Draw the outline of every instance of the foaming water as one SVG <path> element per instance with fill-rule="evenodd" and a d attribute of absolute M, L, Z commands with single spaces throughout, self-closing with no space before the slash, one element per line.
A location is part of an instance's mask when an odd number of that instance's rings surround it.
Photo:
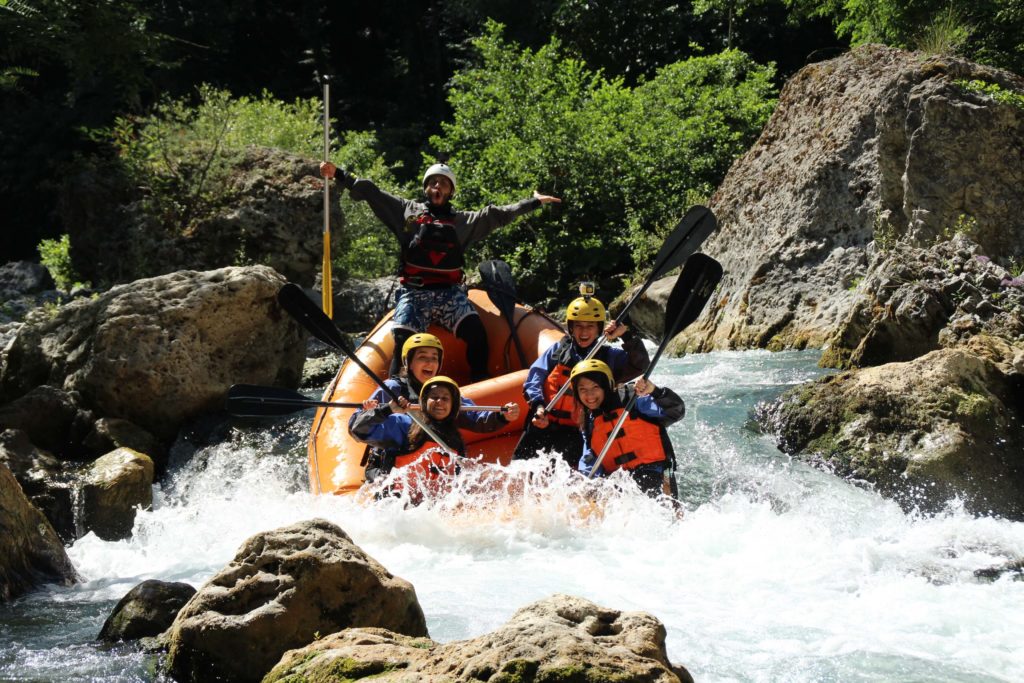
<path fill-rule="evenodd" d="M 0 680 L 154 680 L 153 661 L 128 646 L 107 651 L 90 643 L 115 602 L 140 580 L 155 578 L 201 584 L 230 560 L 243 540 L 254 533 L 318 516 L 334 521 L 371 555 L 415 586 L 433 638 L 442 641 L 476 637 L 504 623 L 517 608 L 556 592 L 577 594 L 613 608 L 649 611 L 666 623 L 668 654 L 702 681 L 1010 681 L 1024 679 L 1024 581 L 980 582 L 973 571 L 1024 555 L 1024 524 L 969 516 L 955 506 L 940 516 L 909 515 L 880 496 L 781 455 L 768 439 L 745 426 L 755 403 L 820 374 L 812 353 L 725 353 L 663 361 L 652 380 L 671 387 L 687 400 L 688 416 L 670 431 L 679 461 L 684 512 L 642 495 L 625 479 L 588 483 L 560 464 L 537 459 L 502 470 L 481 465 L 466 467 L 445 494 L 409 508 L 402 499 L 315 497 L 306 492 L 305 416 L 269 428 L 236 430 L 225 443 L 201 450 L 161 485 L 152 511 L 139 513 L 132 539 L 110 544 L 90 535 L 70 548 L 72 559 L 87 581 L 75 588 L 43 590 L 0 609 Z"/>

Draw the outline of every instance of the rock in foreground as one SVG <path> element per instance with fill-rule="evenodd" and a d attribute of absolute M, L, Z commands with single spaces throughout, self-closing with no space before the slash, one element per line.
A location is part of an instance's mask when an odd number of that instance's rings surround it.
<path fill-rule="evenodd" d="M 207 582 L 180 612 L 165 638 L 169 642 L 168 670 L 178 681 L 258 681 L 273 667 L 285 651 L 312 643 L 318 636 L 351 627 L 379 627 L 414 637 L 427 636 L 425 620 L 411 583 L 394 576 L 352 542 L 342 529 L 324 520 L 313 520 L 255 535 L 245 542 L 229 565 Z"/>
<path fill-rule="evenodd" d="M 672 683 L 693 681 L 684 667 L 671 665 L 665 652 L 665 627 L 650 614 L 607 609 L 579 597 L 558 594 L 518 610 L 506 624 L 489 634 L 474 639 L 440 644 L 425 638 L 410 638 L 379 629 L 354 628 L 326 637 L 305 648 L 288 652 L 266 678 L 265 682 L 372 679 L 377 682 L 404 681 L 436 682 L 449 681 L 480 681 L 510 683 L 521 681 L 557 681 L 579 683 Z"/>

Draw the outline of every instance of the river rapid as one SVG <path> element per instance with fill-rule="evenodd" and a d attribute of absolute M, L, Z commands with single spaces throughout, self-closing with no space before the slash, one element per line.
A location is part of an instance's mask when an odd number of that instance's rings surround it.
<path fill-rule="evenodd" d="M 577 594 L 614 609 L 648 611 L 666 624 L 668 656 L 689 669 L 697 681 L 826 681 L 987 682 L 1024 680 L 1024 581 L 975 579 L 973 571 L 1024 555 L 1024 524 L 970 516 L 954 505 L 939 516 L 908 514 L 875 493 L 788 458 L 748 424 L 753 406 L 819 374 L 816 352 L 717 352 L 661 362 L 652 380 L 671 387 L 687 401 L 687 416 L 670 430 L 680 464 L 679 481 L 686 514 L 682 517 L 628 487 L 605 486 L 603 514 L 590 514 L 573 502 L 574 476 L 531 460 L 519 474 L 534 474 L 527 502 L 503 507 L 501 499 L 480 504 L 459 490 L 445 500 L 405 510 L 396 500 L 370 504 L 307 493 L 305 446 L 310 413 L 267 425 L 235 425 L 218 445 L 192 449 L 187 438 L 177 444 L 169 475 L 157 489 L 153 511 L 139 513 L 131 540 L 105 543 L 90 533 L 68 551 L 84 582 L 72 588 L 47 587 L 0 608 L 0 681 L 152 681 L 158 661 L 130 646 L 102 647 L 93 640 L 116 602 L 134 585 L 148 578 L 201 584 L 230 561 L 244 539 L 257 532 L 319 516 L 337 523 L 368 553 L 415 586 L 432 638 L 443 642 L 480 636 L 505 622 L 516 609 L 553 593 Z"/>

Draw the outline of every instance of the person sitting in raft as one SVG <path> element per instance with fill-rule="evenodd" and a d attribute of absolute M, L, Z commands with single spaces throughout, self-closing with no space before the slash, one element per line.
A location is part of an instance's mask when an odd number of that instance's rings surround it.
<path fill-rule="evenodd" d="M 612 370 L 603 361 L 587 360 L 576 365 L 572 370 L 570 378 L 574 392 L 582 408 L 581 424 L 584 446 L 578 469 L 589 475 L 624 407 L 635 392 L 636 400 L 603 460 L 597 474 L 607 475 L 619 469 L 626 470 L 642 490 L 652 497 L 664 493 L 676 500 L 678 493 L 673 473 L 676 463 L 674 451 L 666 429 L 685 415 L 685 404 L 679 396 L 666 387 L 656 387 L 649 379 L 639 378 L 631 388 L 627 385 L 614 389 Z"/>
<path fill-rule="evenodd" d="M 639 376 L 649 363 L 648 353 L 640 337 L 630 332 L 628 326 L 611 321 L 605 325 L 607 316 L 605 306 L 593 296 L 585 295 L 572 301 L 567 307 L 566 317 L 569 334 L 550 347 L 530 367 L 524 385 L 524 394 L 531 411 L 530 420 L 514 452 L 514 459 L 534 458 L 543 450 L 558 452 L 571 468 L 575 469 L 582 454 L 583 445 L 580 436 L 576 403 L 570 391 L 565 392 L 551 412 L 546 407 L 569 378 L 570 370 L 586 356 L 603 331 L 609 341 L 622 338 L 622 348 L 603 346 L 594 357 L 610 366 L 617 382 L 622 383 Z M 589 282 L 581 286 L 581 292 L 587 291 Z"/>
<path fill-rule="evenodd" d="M 533 197 L 505 206 L 489 205 L 481 210 L 470 212 L 454 210 L 450 203 L 456 188 L 455 174 L 446 164 L 438 163 L 429 167 L 422 178 L 426 202 L 411 201 L 394 196 L 378 188 L 372 181 L 355 177 L 329 162 L 321 162 L 321 176 L 331 178 L 337 176 L 342 187 L 348 188 L 352 199 L 366 201 L 374 213 L 397 238 L 401 250 L 398 287 L 392 331 L 395 351 L 400 350 L 410 335 L 426 330 L 430 323 L 439 324 L 465 342 L 472 382 L 487 379 L 488 341 L 483 324 L 462 287 L 465 248 L 516 218 L 560 199 L 534 192 Z M 396 375 L 400 369 L 398 356 L 395 352 L 391 365 L 391 375 Z"/>
<path fill-rule="evenodd" d="M 439 337 L 428 333 L 420 333 L 410 336 L 403 345 L 401 353 L 402 369 L 398 376 L 385 380 L 385 385 L 394 393 L 410 402 L 418 399 L 424 383 L 438 375 L 443 363 L 444 349 Z M 520 406 L 515 402 L 508 402 L 502 406 L 502 412 L 492 412 L 460 410 L 456 418 L 457 428 L 473 432 L 487 433 L 499 430 L 519 418 Z M 393 467 L 396 453 L 374 447 L 367 452 L 365 466 L 365 479 L 372 482 L 387 475 Z M 374 406 L 388 403 L 387 393 L 379 388 L 370 398 Z M 476 405 L 470 398 L 461 397 L 461 408 Z M 350 425 L 359 412 L 350 419 Z"/>
<path fill-rule="evenodd" d="M 466 456 L 466 447 L 456 423 L 460 412 L 461 394 L 459 387 L 452 379 L 438 375 L 424 382 L 419 398 L 420 408 L 411 408 L 408 399 L 402 397 L 380 405 L 373 398 L 364 401 L 364 410 L 354 414 L 350 420 L 349 429 L 354 438 L 371 445 L 392 456 L 389 462 L 385 463 L 388 470 L 416 466 L 409 479 L 415 481 L 437 479 L 443 473 L 457 474 L 458 467 L 451 456 L 438 446 L 420 425 L 407 414 L 407 410 L 417 410 L 419 416 L 439 438 L 459 456 Z"/>

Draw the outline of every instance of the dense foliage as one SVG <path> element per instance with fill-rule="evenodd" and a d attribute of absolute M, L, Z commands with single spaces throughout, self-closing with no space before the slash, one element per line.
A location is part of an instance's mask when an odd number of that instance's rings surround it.
<path fill-rule="evenodd" d="M 111 143 L 120 162 L 119 169 L 136 195 L 147 203 L 147 212 L 168 230 L 181 233 L 230 200 L 229 191 L 234 163 L 248 146 L 274 147 L 309 158 L 319 158 L 324 154 L 320 101 L 297 99 L 290 103 L 281 102 L 265 92 L 258 97 L 232 97 L 229 92 L 204 85 L 199 88 L 199 100 L 194 106 L 186 99 L 164 99 L 147 117 L 118 117 L 112 128 L 93 132 L 93 138 Z M 346 193 L 340 198 L 347 222 L 339 234 L 342 247 L 337 263 L 340 274 L 374 276 L 394 269 L 396 256 L 390 237 L 364 203 L 351 201 Z M 378 150 L 373 132 L 349 132 L 331 143 L 331 157 L 390 191 L 402 191 Z"/>
<path fill-rule="evenodd" d="M 0 0 L 0 233 L 6 258 L 33 258 L 40 238 L 56 238 L 69 231 L 54 199 L 81 158 L 104 153 L 105 140 L 88 131 L 134 129 L 148 117 L 170 120 L 194 115 L 186 110 L 209 106 L 197 89 L 204 82 L 233 102 L 248 98 L 245 111 L 280 132 L 279 107 L 307 101 L 309 118 L 320 95 L 319 75 L 332 75 L 332 113 L 344 134 L 337 158 L 392 188 L 415 185 L 425 152 L 451 153 L 468 175 L 464 202 L 520 195 L 534 187 L 566 195 L 569 203 L 531 224 L 539 243 L 519 256 L 521 269 L 539 269 L 526 260 L 559 261 L 547 240 L 582 234 L 582 225 L 607 226 L 616 258 L 600 257 L 606 273 L 629 271 L 625 247 L 646 251 L 685 204 L 708 193 L 774 96 L 762 87 L 769 72 L 755 65 L 776 64 L 775 85 L 806 63 L 831 57 L 855 43 L 873 40 L 939 52 L 957 51 L 980 61 L 1021 71 L 1024 66 L 1024 4 L 1019 0 L 881 0 L 635 0 L 626 4 L 580 0 L 379 0 L 373 3 L 272 2 L 264 0 Z M 566 114 L 551 121 L 549 145 L 507 115 L 485 129 L 527 144 L 523 147 L 458 132 L 474 117 L 471 96 L 491 97 L 489 90 L 469 84 L 467 73 L 489 73 L 475 37 L 486 35 L 489 19 L 504 23 L 510 53 L 531 54 L 542 77 L 585 89 L 560 99 L 536 86 L 522 92 L 542 95 L 520 123 L 536 126 L 543 115 Z M 161 176 L 140 190 L 173 222 L 188 221 L 216 186 L 217 168 L 187 179 L 172 158 Z M 391 268 L 394 247 L 361 207 L 345 207 L 354 218 L 353 259 L 342 270 L 365 273 Z M 684 102 L 681 127 L 658 115 L 657 98 L 672 106 L 681 91 L 724 82 L 722 106 Z M 473 151 L 496 154 L 504 148 L 518 147 L 503 172 L 477 170 Z M 649 132 L 626 120 L 632 115 L 647 116 L 653 123 Z M 494 253 L 517 254 L 507 239 L 493 244 Z M 597 171 L 615 168 L 617 183 L 596 179 Z M 501 98 L 526 84 L 496 84 Z M 667 151 L 673 146 L 688 159 L 682 164 Z M 700 123 L 688 111 L 701 108 Z"/>
<path fill-rule="evenodd" d="M 528 195 L 534 189 L 561 197 L 564 202 L 502 231 L 482 245 L 480 255 L 508 259 L 533 296 L 559 292 L 579 278 L 629 274 L 648 261 L 667 233 L 689 205 L 707 199 L 730 165 L 755 140 L 775 104 L 771 68 L 759 65 L 735 50 L 708 57 L 694 57 L 665 67 L 633 88 L 593 71 L 577 59 L 565 56 L 557 40 L 533 52 L 503 40 L 500 26 L 491 23 L 486 34 L 473 42 L 478 62 L 454 77 L 449 97 L 454 116 L 431 141 L 435 148 L 448 154 L 459 175 L 458 203 L 469 208 L 483 203 L 507 203 Z"/>
<path fill-rule="evenodd" d="M 799 16 L 815 16 L 827 18 L 834 24 L 838 35 L 850 38 L 853 44 L 877 42 L 905 48 L 944 53 L 956 52 L 981 62 L 1009 69 L 1018 73 L 1024 72 L 1024 3 L 1019 0 L 785 0 Z"/>

